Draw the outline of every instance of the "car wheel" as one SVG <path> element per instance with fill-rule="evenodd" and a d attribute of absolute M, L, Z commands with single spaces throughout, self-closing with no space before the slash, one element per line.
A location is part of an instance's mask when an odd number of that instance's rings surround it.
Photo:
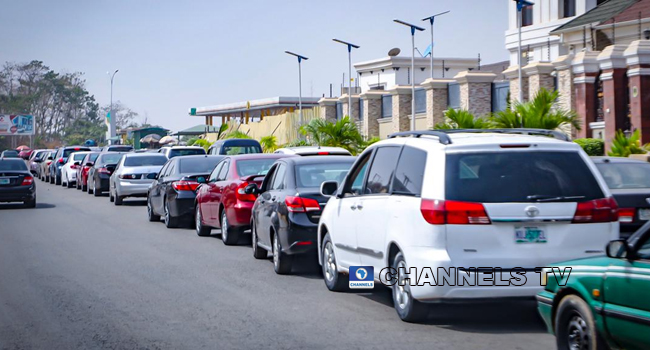
<path fill-rule="evenodd" d="M 562 350 L 575 349 L 595 350 L 606 349 L 607 347 L 604 341 L 597 332 L 591 311 L 587 303 L 582 299 L 575 295 L 568 295 L 560 301 L 556 315 L 555 326 L 556 342 L 557 348 Z"/>
<path fill-rule="evenodd" d="M 204 226 L 201 213 L 200 207 L 198 203 L 196 204 L 195 213 L 195 228 L 197 235 L 202 237 L 207 236 L 209 236 L 211 232 L 211 228 L 207 226 Z"/>
<path fill-rule="evenodd" d="M 109 200 L 110 202 L 114 202 L 114 198 L 111 191 L 109 189 Z"/>
<path fill-rule="evenodd" d="M 164 203 L 164 218 L 165 226 L 168 228 L 174 228 L 178 227 L 178 223 L 179 219 L 177 217 L 173 217 L 170 212 L 169 208 L 169 204 L 166 198 L 163 199 Z"/>
<path fill-rule="evenodd" d="M 225 245 L 233 245 L 237 243 L 238 239 L 238 233 L 239 233 L 237 229 L 233 228 L 228 224 L 225 208 L 222 213 L 221 228 L 221 236 L 222 240 Z"/>
<path fill-rule="evenodd" d="M 72 188 L 73 186 L 70 180 L 68 179 L 66 183 L 67 187 L 68 188 Z"/>
<path fill-rule="evenodd" d="M 55 177 L 51 175 L 49 176 L 50 182 L 49 180 L 50 184 L 55 184 Z"/>
<path fill-rule="evenodd" d="M 121 206 L 123 203 L 123 197 L 119 196 L 117 192 L 118 191 L 115 191 L 114 202 L 115 205 L 117 206 Z"/>
<path fill-rule="evenodd" d="M 93 182 L 93 195 L 96 197 L 98 197 L 102 195 L 102 191 L 101 190 L 97 188 L 97 186 L 96 182 Z"/>
<path fill-rule="evenodd" d="M 292 262 L 292 256 L 286 254 L 282 252 L 281 241 L 280 243 L 279 235 L 275 231 L 273 241 L 273 257 L 274 269 L 277 274 L 287 274 L 291 272 Z"/>
<path fill-rule="evenodd" d="M 24 207 L 27 208 L 35 208 L 36 206 L 36 199 L 32 199 L 34 200 L 25 201 L 24 203 Z"/>
<path fill-rule="evenodd" d="M 324 282 L 330 291 L 343 291 L 348 283 L 346 275 L 338 272 L 338 267 L 332 243 L 329 234 L 326 234 L 322 244 L 322 266 Z"/>
<path fill-rule="evenodd" d="M 148 198 L 147 203 L 147 208 L 148 220 L 151 222 L 156 222 L 160 221 L 160 216 L 155 214 L 154 209 L 153 211 L 152 205 L 150 201 L 150 198 Z"/>
<path fill-rule="evenodd" d="M 60 185 L 62 184 L 62 180 L 61 176 L 55 176 L 55 185 Z"/>
<path fill-rule="evenodd" d="M 403 274 L 398 274 L 398 282 L 392 287 L 392 291 L 394 306 L 399 316 L 403 321 L 410 322 L 416 322 L 420 321 L 426 317 L 428 313 L 428 306 L 414 299 L 411 292 L 409 282 Z M 408 270 L 404 256 L 400 251 L 395 258 L 392 267 L 398 272 L 402 269 L 407 272 Z"/>
<path fill-rule="evenodd" d="M 258 236 L 255 223 L 253 220 L 251 227 L 251 235 L 252 243 L 253 255 L 255 259 L 264 259 L 268 257 L 268 252 L 262 248 L 258 246 Z"/>

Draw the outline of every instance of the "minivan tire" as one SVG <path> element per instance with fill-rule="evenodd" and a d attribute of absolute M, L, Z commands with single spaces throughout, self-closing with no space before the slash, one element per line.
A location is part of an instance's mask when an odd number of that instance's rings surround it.
<path fill-rule="evenodd" d="M 321 262 L 323 274 L 323 278 L 327 288 L 331 291 L 344 291 L 348 284 L 349 280 L 347 275 L 341 273 L 337 271 L 338 265 L 333 248 L 333 244 L 328 233 L 323 240 L 321 251 L 322 260 Z"/>
<path fill-rule="evenodd" d="M 419 322 L 426 318 L 429 310 L 428 305 L 415 300 L 412 296 L 409 284 L 407 282 L 404 286 L 400 286 L 396 282 L 392 287 L 392 293 L 394 305 L 400 319 L 406 322 Z M 403 253 L 399 252 L 395 257 L 392 266 L 396 271 L 400 271 L 399 269 L 400 265 L 406 268 L 407 266 Z"/>

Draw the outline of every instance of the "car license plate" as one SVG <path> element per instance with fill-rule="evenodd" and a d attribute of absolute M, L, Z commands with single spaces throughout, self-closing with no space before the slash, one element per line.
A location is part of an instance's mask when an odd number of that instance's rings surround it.
<path fill-rule="evenodd" d="M 515 243 L 546 243 L 547 239 L 545 230 L 543 227 L 531 226 L 523 226 L 519 227 L 515 227 Z"/>
<path fill-rule="evenodd" d="M 639 209 L 639 211 L 638 215 L 640 220 L 642 220 L 646 221 L 650 220 L 650 209 Z"/>
<path fill-rule="evenodd" d="M 10 183 L 10 179 L 8 178 L 0 178 L 0 185 L 6 185 Z"/>

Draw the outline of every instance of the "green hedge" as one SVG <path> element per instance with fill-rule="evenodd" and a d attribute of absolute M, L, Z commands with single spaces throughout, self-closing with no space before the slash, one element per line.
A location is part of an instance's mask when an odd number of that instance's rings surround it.
<path fill-rule="evenodd" d="M 577 139 L 573 141 L 580 145 L 589 156 L 604 156 L 604 140 L 600 139 L 586 138 L 581 139 Z"/>

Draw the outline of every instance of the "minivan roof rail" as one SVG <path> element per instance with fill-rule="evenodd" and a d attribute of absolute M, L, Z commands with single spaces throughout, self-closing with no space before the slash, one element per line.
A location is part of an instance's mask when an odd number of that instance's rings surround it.
<path fill-rule="evenodd" d="M 405 137 L 413 137 L 418 138 L 422 136 L 432 136 L 437 137 L 440 143 L 444 145 L 452 144 L 451 138 L 444 131 L 440 130 L 423 130 L 421 131 L 409 131 L 397 132 L 389 135 L 388 138 Z"/>
<path fill-rule="evenodd" d="M 456 133 L 493 133 L 516 134 L 528 135 L 551 136 L 562 141 L 571 141 L 570 137 L 564 133 L 559 131 L 543 129 L 527 128 L 503 128 L 501 129 L 452 129 L 440 130 L 440 131 L 451 134 Z"/>

